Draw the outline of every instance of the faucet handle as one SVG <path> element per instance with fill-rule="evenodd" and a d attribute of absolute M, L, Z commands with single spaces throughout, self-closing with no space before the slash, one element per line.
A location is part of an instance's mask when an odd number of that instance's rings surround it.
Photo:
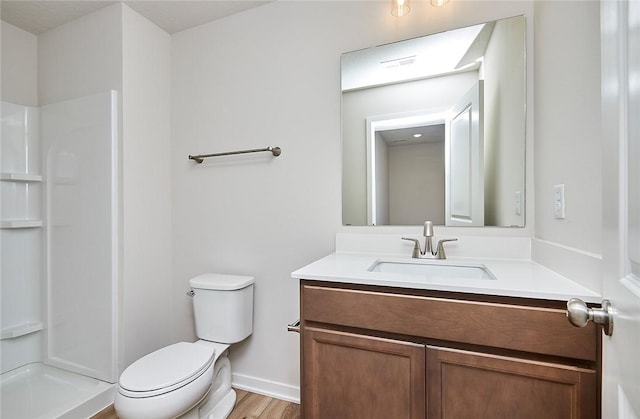
<path fill-rule="evenodd" d="M 433 227 L 433 223 L 430 221 L 425 221 L 424 226 L 423 235 L 426 237 L 432 237 L 434 236 Z"/>
<path fill-rule="evenodd" d="M 452 238 L 454 239 L 442 239 L 438 241 L 436 253 L 438 259 L 446 259 L 446 256 L 443 243 L 448 242 L 455 241 L 459 240 L 456 238 Z"/>
<path fill-rule="evenodd" d="M 414 242 L 414 246 L 412 256 L 412 258 L 420 258 L 421 253 L 422 253 L 421 249 L 420 242 L 418 239 L 402 237 L 403 240 L 406 240 Z"/>

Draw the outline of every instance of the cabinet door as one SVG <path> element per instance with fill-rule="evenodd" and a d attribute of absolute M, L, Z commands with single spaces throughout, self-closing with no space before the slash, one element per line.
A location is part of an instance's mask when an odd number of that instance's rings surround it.
<path fill-rule="evenodd" d="M 548 419 L 590 419 L 598 417 L 597 384 L 595 371 L 587 369 L 472 352 L 432 347 L 427 347 L 427 407 L 429 419 L 439 418 L 458 419 L 470 418 L 477 419 L 489 418 Z"/>
<path fill-rule="evenodd" d="M 424 400 L 425 388 L 425 346 L 413 343 L 315 328 L 304 328 L 302 332 L 303 350 L 302 408 L 305 419 L 355 419 L 359 418 L 374 419 L 404 418 L 423 419 L 425 412 Z"/>

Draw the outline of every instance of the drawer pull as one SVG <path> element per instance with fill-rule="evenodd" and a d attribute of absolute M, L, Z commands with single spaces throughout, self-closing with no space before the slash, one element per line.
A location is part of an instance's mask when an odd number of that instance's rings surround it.
<path fill-rule="evenodd" d="M 287 325 L 287 331 L 292 332 L 300 333 L 300 319 L 297 319 L 297 320 Z"/>

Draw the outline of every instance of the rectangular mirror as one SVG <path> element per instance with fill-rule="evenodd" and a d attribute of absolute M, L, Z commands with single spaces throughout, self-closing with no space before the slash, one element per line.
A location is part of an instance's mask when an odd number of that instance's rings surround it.
<path fill-rule="evenodd" d="M 343 54 L 341 62 L 343 167 L 342 194 L 344 225 L 422 225 L 427 219 L 438 225 L 461 226 L 500 226 L 523 227 L 525 223 L 525 82 L 526 20 L 524 15 Z"/>

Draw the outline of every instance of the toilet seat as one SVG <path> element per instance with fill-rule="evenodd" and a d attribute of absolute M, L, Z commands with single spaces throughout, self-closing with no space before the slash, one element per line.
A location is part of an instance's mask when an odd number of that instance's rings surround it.
<path fill-rule="evenodd" d="M 181 342 L 160 349 L 141 358 L 125 369 L 120 378 L 118 391 L 124 396 L 134 398 L 147 398 L 171 392 L 192 382 L 206 372 L 213 363 L 215 358 L 215 351 L 213 347 L 185 342 Z"/>

